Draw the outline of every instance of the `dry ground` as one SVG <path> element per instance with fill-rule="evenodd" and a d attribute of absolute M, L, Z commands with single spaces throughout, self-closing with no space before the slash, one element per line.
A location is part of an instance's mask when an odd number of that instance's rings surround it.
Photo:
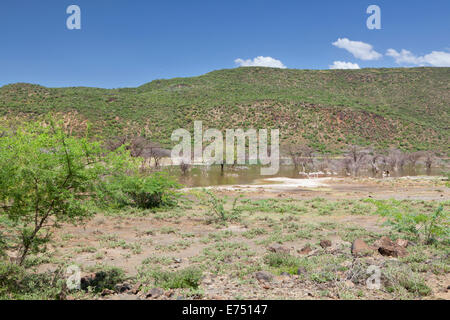
<path fill-rule="evenodd" d="M 382 200 L 387 207 L 404 212 L 434 212 L 441 204 L 448 214 L 450 191 L 440 179 L 356 179 L 346 178 L 329 180 L 327 186 L 317 188 L 273 189 L 240 187 L 212 190 L 219 202 L 223 199 L 226 222 L 220 219 L 213 198 L 200 189 L 186 190 L 178 208 L 148 212 L 133 210 L 125 212 L 99 213 L 84 226 L 65 225 L 56 231 L 56 239 L 49 247 L 46 253 L 30 258 L 28 263 L 38 272 L 51 271 L 62 265 L 76 264 L 82 268 L 84 274 L 100 270 L 108 265 L 124 269 L 128 284 L 142 284 L 137 294 L 126 293 L 118 294 L 71 293 L 69 297 L 85 299 L 136 299 L 151 298 L 148 293 L 153 288 L 165 285 L 154 282 L 153 272 L 169 271 L 180 274 L 187 268 L 197 268 L 201 273 L 198 288 L 170 289 L 170 284 L 155 296 L 159 299 L 421 299 L 449 299 L 450 269 L 447 244 L 427 245 L 412 240 L 407 249 L 409 254 L 403 258 L 385 257 L 376 252 L 366 257 L 354 257 L 351 252 L 351 243 L 358 237 L 371 244 L 385 234 L 394 240 L 407 236 L 385 225 L 387 218 L 381 216 L 375 200 Z M 382 272 L 380 289 L 374 290 L 367 287 L 367 268 L 371 265 L 378 266 Z M 272 253 L 269 249 L 275 243 L 290 251 L 289 256 Z M 254 274 L 259 271 L 267 271 L 274 276 L 270 281 L 258 281 Z M 321 248 L 321 240 L 331 240 L 331 247 Z"/>

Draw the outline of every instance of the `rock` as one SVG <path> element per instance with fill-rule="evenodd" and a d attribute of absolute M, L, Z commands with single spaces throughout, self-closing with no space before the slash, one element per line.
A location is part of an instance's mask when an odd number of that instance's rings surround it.
<path fill-rule="evenodd" d="M 114 295 L 108 300 L 141 300 L 137 295 L 127 294 L 128 293 L 124 293 L 122 294 Z"/>
<path fill-rule="evenodd" d="M 182 259 L 180 258 L 174 258 L 174 262 L 177 263 L 181 263 L 182 261 Z"/>
<path fill-rule="evenodd" d="M 127 291 L 131 290 L 131 286 L 130 284 L 125 282 L 126 283 L 116 284 L 115 287 L 116 292 L 123 293 Z"/>
<path fill-rule="evenodd" d="M 378 251 L 381 255 L 386 256 L 399 257 L 403 257 L 407 255 L 407 252 L 405 248 L 392 241 L 391 239 L 385 236 L 376 242 L 377 248 L 378 246 Z"/>
<path fill-rule="evenodd" d="M 105 296 L 115 294 L 115 291 L 109 289 L 105 289 L 101 292 L 101 296 Z"/>
<path fill-rule="evenodd" d="M 355 285 L 352 281 L 348 280 L 347 280 L 344 282 L 347 287 L 351 288 L 355 287 Z"/>
<path fill-rule="evenodd" d="M 320 246 L 325 249 L 325 248 L 330 247 L 331 247 L 332 243 L 330 240 L 321 240 L 320 242 Z"/>
<path fill-rule="evenodd" d="M 300 254 L 305 255 L 311 252 L 312 250 L 311 246 L 308 244 L 306 245 L 301 249 L 297 251 Z"/>
<path fill-rule="evenodd" d="M 272 244 L 274 245 L 270 245 L 268 248 L 269 251 L 277 253 L 283 253 L 288 254 L 290 253 L 290 249 L 279 244 Z"/>
<path fill-rule="evenodd" d="M 133 294 L 137 294 L 140 290 L 141 284 L 141 282 L 137 282 L 131 289 L 131 293 Z"/>
<path fill-rule="evenodd" d="M 263 288 L 267 290 L 271 288 L 270 285 L 264 282 L 261 283 Z"/>
<path fill-rule="evenodd" d="M 352 243 L 351 250 L 352 254 L 355 256 L 365 256 L 370 255 L 373 251 L 373 249 L 368 246 L 362 239 L 357 239 Z"/>
<path fill-rule="evenodd" d="M 166 292 L 165 293 L 164 295 L 169 298 L 174 294 L 174 291 L 172 290 L 170 290 Z"/>
<path fill-rule="evenodd" d="M 152 288 L 148 293 L 147 291 L 146 298 L 157 298 L 165 293 L 164 292 L 162 289 L 158 288 Z"/>
<path fill-rule="evenodd" d="M 409 241 L 407 240 L 401 239 L 397 239 L 395 243 L 400 246 L 404 248 L 408 248 L 407 247 L 409 243 Z"/>
<path fill-rule="evenodd" d="M 307 272 L 306 268 L 302 267 L 299 267 L 297 270 L 297 275 L 299 275 L 306 274 Z"/>
<path fill-rule="evenodd" d="M 273 275 L 269 272 L 265 271 L 259 271 L 255 273 L 255 276 L 258 281 L 268 281 L 268 282 L 272 280 L 273 279 Z"/>

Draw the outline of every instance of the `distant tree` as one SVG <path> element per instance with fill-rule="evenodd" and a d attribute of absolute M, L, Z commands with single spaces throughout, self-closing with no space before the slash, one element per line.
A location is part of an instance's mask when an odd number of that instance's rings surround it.
<path fill-rule="evenodd" d="M 139 136 L 131 137 L 122 136 L 109 140 L 106 144 L 107 150 L 115 150 L 124 144 L 126 149 L 130 151 L 130 155 L 133 157 L 139 157 L 144 160 L 143 167 L 145 164 L 145 162 L 150 162 L 152 159 L 156 167 L 159 167 L 162 158 L 170 156 L 170 151 L 161 147 L 159 144 L 148 140 L 148 139 L 143 136 Z"/>
<path fill-rule="evenodd" d="M 296 170 L 298 170 L 299 166 L 303 167 L 302 168 L 302 172 L 308 172 L 311 166 L 313 165 L 314 151 L 313 149 L 307 146 L 301 145 L 294 145 L 292 144 L 287 146 L 287 151 Z"/>
<path fill-rule="evenodd" d="M 418 161 L 425 156 L 425 153 L 422 151 L 416 151 L 418 152 L 413 152 L 407 155 L 407 162 L 413 167 L 415 167 Z"/>
<path fill-rule="evenodd" d="M 405 153 L 398 149 L 393 148 L 391 149 L 390 149 L 388 154 L 387 157 L 387 162 L 391 169 L 395 171 L 402 170 L 407 160 L 407 156 Z"/>
<path fill-rule="evenodd" d="M 371 169 L 374 175 L 379 173 L 382 169 L 380 169 L 383 165 L 385 162 L 385 156 L 380 154 L 373 154 L 367 158 Z"/>
<path fill-rule="evenodd" d="M 366 162 L 370 155 L 370 149 L 366 149 L 355 145 L 351 145 L 345 153 L 345 157 L 342 161 L 344 170 L 348 173 L 355 176 L 359 173 L 360 169 L 366 165 Z"/>
<path fill-rule="evenodd" d="M 428 151 L 424 153 L 425 165 L 427 169 L 427 170 L 431 170 L 432 165 L 436 162 L 437 158 L 434 152 L 432 151 Z"/>

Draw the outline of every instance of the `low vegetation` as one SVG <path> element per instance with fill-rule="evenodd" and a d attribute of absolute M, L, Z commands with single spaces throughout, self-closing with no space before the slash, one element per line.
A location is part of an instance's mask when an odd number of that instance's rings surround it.
<path fill-rule="evenodd" d="M 167 148 L 171 146 L 171 133 L 178 128 L 193 130 L 193 120 L 203 120 L 203 126 L 223 130 L 230 128 L 271 128 L 280 129 L 282 145 L 292 144 L 305 145 L 321 153 L 342 153 L 349 145 L 371 146 L 377 149 L 395 148 L 410 151 L 433 150 L 447 154 L 449 117 L 448 110 L 449 93 L 448 84 L 450 68 L 413 68 L 346 70 L 294 70 L 251 67 L 216 71 L 197 77 L 154 81 L 136 88 L 108 89 L 90 88 L 47 88 L 43 86 L 19 83 L 0 87 L 0 114 L 13 124 L 52 113 L 63 119 L 69 131 L 84 133 L 87 121 L 96 125 L 92 129 L 95 134 L 118 141 L 118 137 L 128 137 L 126 142 L 132 142 L 137 136 L 148 138 L 156 148 L 161 145 Z"/>

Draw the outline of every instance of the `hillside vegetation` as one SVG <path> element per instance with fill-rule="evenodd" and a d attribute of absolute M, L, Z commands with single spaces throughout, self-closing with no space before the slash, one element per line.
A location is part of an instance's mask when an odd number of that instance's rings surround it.
<path fill-rule="evenodd" d="M 450 68 L 417 68 L 345 70 L 298 70 L 251 67 L 216 71 L 197 77 L 153 81 L 136 88 L 106 89 L 80 87 L 72 88 L 47 88 L 42 86 L 23 83 L 7 85 L 0 88 L 0 114 L 2 121 L 21 121 L 31 118 L 39 118 L 51 112 L 62 118 L 70 129 L 80 132 L 91 122 L 93 132 L 104 137 L 128 134 L 141 134 L 166 146 L 171 146 L 170 136 L 173 130 L 179 128 L 193 129 L 193 121 L 202 119 L 204 128 L 280 128 L 282 144 L 291 142 L 308 145 L 318 151 L 327 152 L 339 152 L 349 144 L 370 145 L 379 148 L 396 147 L 407 150 L 435 150 L 448 154 L 450 94 Z"/>

